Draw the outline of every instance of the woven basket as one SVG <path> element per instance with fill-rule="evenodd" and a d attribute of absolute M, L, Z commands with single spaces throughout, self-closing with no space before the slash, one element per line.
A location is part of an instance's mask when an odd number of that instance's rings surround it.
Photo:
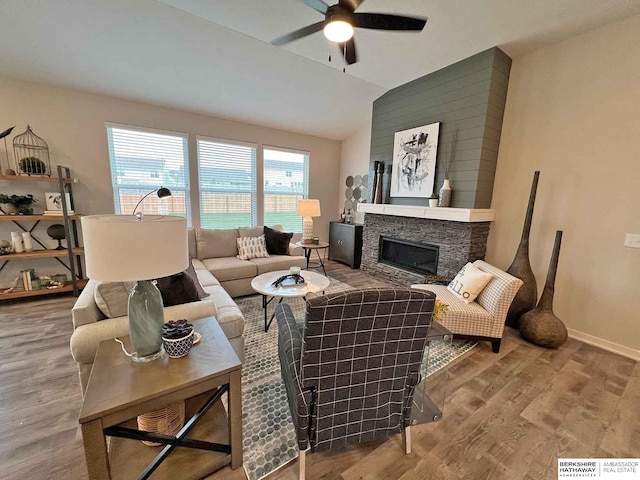
<path fill-rule="evenodd" d="M 144 431 L 169 435 L 176 435 L 184 424 L 185 418 L 185 401 L 179 401 L 154 411 L 148 412 L 137 417 L 138 429 Z M 142 443 L 148 446 L 159 446 L 163 444 L 147 441 L 142 441 Z"/>

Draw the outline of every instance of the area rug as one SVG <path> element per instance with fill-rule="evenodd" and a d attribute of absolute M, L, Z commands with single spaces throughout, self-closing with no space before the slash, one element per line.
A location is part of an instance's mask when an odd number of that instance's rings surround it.
<path fill-rule="evenodd" d="M 249 480 L 259 480 L 297 457 L 298 451 L 295 432 L 290 414 L 285 390 L 281 378 L 277 347 L 278 328 L 275 319 L 268 332 L 264 333 L 264 317 L 261 296 L 255 295 L 238 299 L 237 303 L 245 318 L 244 338 L 245 342 L 245 361 L 242 374 L 243 418 L 243 464 Z M 442 368 L 474 347 L 476 342 L 454 342 L 451 346 L 438 342 L 431 342 L 430 361 L 423 375 L 427 376 Z M 287 299 L 297 319 L 304 317 L 304 302 L 302 298 Z M 350 290 L 351 287 L 330 277 L 331 283 L 325 293 L 332 293 Z M 276 301 L 268 306 L 269 316 L 273 311 Z"/>

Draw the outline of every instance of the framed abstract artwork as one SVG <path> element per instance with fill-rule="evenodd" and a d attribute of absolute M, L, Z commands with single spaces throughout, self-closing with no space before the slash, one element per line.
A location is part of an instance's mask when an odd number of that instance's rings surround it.
<path fill-rule="evenodd" d="M 428 197 L 433 193 L 435 174 L 437 148 L 440 123 L 436 122 L 431 124 L 402 131 L 396 132 L 394 136 L 393 165 L 391 177 L 390 193 L 391 197 Z"/>

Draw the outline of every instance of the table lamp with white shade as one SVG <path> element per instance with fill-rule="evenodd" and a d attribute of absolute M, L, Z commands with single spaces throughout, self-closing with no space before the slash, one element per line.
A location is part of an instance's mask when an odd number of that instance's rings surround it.
<path fill-rule="evenodd" d="M 180 272 L 189 266 L 186 219 L 180 216 L 139 215 L 99 215 L 82 217 L 81 221 L 83 233 L 87 276 L 91 279 L 110 282 L 136 282 L 130 291 L 128 305 L 129 326 L 131 342 L 135 351 L 132 356 L 133 361 L 144 362 L 157 358 L 163 354 L 161 332 L 164 321 L 163 301 L 160 293 L 152 280 Z"/>
<path fill-rule="evenodd" d="M 297 215 L 303 217 L 303 228 L 302 243 L 306 243 L 310 244 L 313 243 L 313 217 L 321 216 L 320 204 L 318 199 L 300 199 L 297 203 Z"/>

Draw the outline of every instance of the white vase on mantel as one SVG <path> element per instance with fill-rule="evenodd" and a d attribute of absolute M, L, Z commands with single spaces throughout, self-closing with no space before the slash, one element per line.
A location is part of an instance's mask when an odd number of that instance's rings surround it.
<path fill-rule="evenodd" d="M 451 203 L 451 193 L 450 180 L 447 178 L 445 178 L 442 187 L 439 192 L 438 207 L 450 207 Z"/>

